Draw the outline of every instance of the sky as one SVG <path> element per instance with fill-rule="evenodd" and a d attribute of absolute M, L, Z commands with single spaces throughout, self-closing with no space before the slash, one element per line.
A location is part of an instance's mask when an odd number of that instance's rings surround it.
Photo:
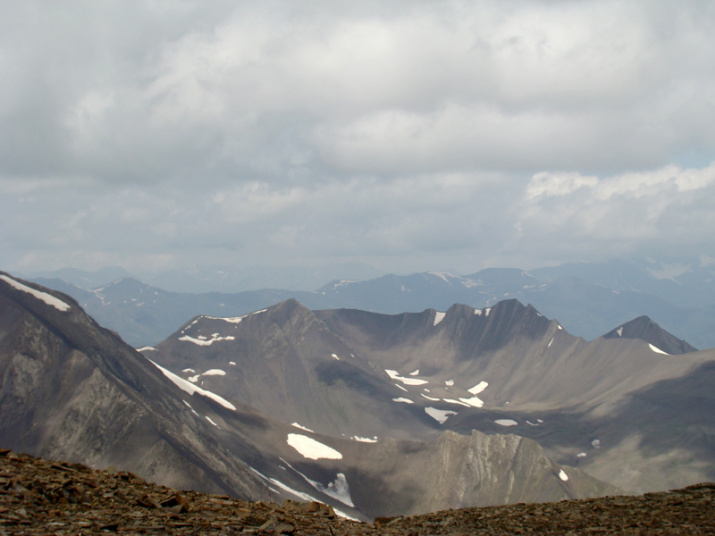
<path fill-rule="evenodd" d="M 65 1 L 0 1 L 0 269 L 25 273 L 71 266 L 87 270 L 117 265 L 132 271 L 181 269 L 195 265 L 281 266 L 360 262 L 396 274 L 440 269 L 468 273 L 494 266 L 530 267 L 638 256 L 714 256 L 715 248 L 715 1 L 402 1 Z"/>

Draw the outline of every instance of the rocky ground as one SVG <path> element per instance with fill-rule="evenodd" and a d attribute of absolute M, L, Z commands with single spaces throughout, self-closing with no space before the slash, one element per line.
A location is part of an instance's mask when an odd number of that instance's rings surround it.
<path fill-rule="evenodd" d="M 373 524 L 357 523 L 337 517 L 331 507 L 318 503 L 302 503 L 287 501 L 282 505 L 267 503 L 252 503 L 221 496 L 174 490 L 146 482 L 135 475 L 122 471 L 97 471 L 78 464 L 48 461 L 0 449 L 0 535 L 11 534 L 148 534 L 199 535 L 269 534 L 342 536 L 353 535 L 398 535 L 571 534 L 715 534 L 715 484 L 707 483 L 669 492 L 585 500 L 444 511 L 410 518 L 377 519 Z"/>

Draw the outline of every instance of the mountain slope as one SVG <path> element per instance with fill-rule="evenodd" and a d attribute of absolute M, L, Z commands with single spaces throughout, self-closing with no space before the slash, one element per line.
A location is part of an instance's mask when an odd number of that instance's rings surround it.
<path fill-rule="evenodd" d="M 211 426 L 207 421 L 189 418 L 190 412 L 182 401 L 184 394 L 153 365 L 111 333 L 102 329 L 70 298 L 0 274 L 0 439 L 5 446 L 43 456 L 83 462 L 99 466 L 115 465 L 175 486 L 189 486 L 221 493 L 228 492 L 254 498 L 270 496 L 266 488 L 242 463 L 214 451 L 205 437 Z M 209 399 L 192 397 L 192 405 L 208 414 L 226 413 L 224 408 Z M 247 411 L 241 419 L 256 418 Z"/>

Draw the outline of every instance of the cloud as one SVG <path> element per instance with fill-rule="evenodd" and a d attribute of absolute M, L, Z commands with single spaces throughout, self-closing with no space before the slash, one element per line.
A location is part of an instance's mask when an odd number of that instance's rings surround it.
<path fill-rule="evenodd" d="M 607 253 L 614 257 L 647 253 L 676 255 L 701 254 L 715 247 L 711 231 L 715 222 L 711 208 L 715 200 L 715 161 L 709 167 L 698 169 L 685 169 L 675 166 L 669 166 L 647 172 L 627 173 L 601 178 L 571 174 L 541 172 L 533 176 L 528 184 L 521 202 L 514 206 L 516 220 L 514 241 L 510 247 L 512 254 L 544 259 L 577 260 Z"/>
<path fill-rule="evenodd" d="M 529 264 L 658 248 L 658 240 L 695 248 L 711 242 L 699 229 L 711 219 L 703 204 L 711 198 L 710 164 L 715 146 L 715 75 L 710 67 L 715 63 L 713 3 L 515 1 L 511 2 L 272 2 L 150 3 L 130 1 L 112 4 L 79 1 L 66 5 L 4 1 L 0 32 L 0 204 L 3 229 L 1 262 L 10 267 L 108 262 L 126 265 L 185 263 L 199 255 L 231 263 L 289 262 L 309 258 L 368 260 L 390 270 L 429 269 L 435 261 L 471 272 L 485 264 L 516 262 Z M 676 231 L 690 235 L 678 242 Z"/>

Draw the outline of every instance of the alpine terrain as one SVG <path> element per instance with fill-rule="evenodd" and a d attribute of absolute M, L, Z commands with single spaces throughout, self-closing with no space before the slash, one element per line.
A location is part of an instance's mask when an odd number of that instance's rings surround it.
<path fill-rule="evenodd" d="M 408 377 L 402 381 L 356 349 L 316 314 L 291 301 L 241 319 L 198 318 L 176 335 L 177 342 L 208 351 L 194 366 L 198 372 L 168 367 L 166 354 L 148 349 L 145 357 L 88 317 L 71 297 L 0 272 L 0 445 L 42 457 L 83 463 L 96 468 L 114 467 L 162 484 L 256 500 L 316 500 L 332 506 L 338 514 L 358 519 L 418 513 L 466 506 L 559 500 L 614 493 L 616 488 L 571 465 L 551 459 L 537 441 L 524 436 L 477 429 L 461 434 L 440 426 L 448 414 L 437 407 L 394 401 L 401 396 L 416 398 Z M 235 391 L 210 382 L 242 369 L 253 372 L 250 406 Z M 404 413 L 388 416 L 396 408 L 411 416 L 393 437 L 385 432 L 387 423 L 399 423 Z M 290 402 L 300 382 L 317 400 L 306 403 L 299 397 Z M 358 428 L 359 416 L 371 409 L 385 414 Z M 356 409 L 319 400 L 321 396 L 336 401 L 340 395 L 356 402 Z M 295 406 L 295 421 L 280 412 L 282 405 Z M 224 362 L 223 345 L 235 345 L 236 353 Z M 238 333 L 255 323 L 256 334 L 244 338 Z M 262 363 L 257 363 L 258 348 L 262 348 Z M 321 413 L 327 425 L 318 427 Z M 356 425 L 351 434 L 340 432 Z"/>

